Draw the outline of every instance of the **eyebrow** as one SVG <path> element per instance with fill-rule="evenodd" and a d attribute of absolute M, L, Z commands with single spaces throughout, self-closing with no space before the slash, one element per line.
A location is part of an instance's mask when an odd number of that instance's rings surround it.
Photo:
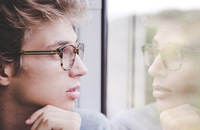
<path fill-rule="evenodd" d="M 58 49 L 58 46 L 62 46 L 66 45 L 70 43 L 69 41 L 57 41 L 52 45 L 50 45 L 45 48 L 46 49 L 52 49 L 57 47 Z"/>
<path fill-rule="evenodd" d="M 59 47 L 72 43 L 71 41 L 55 41 L 54 44 L 47 46 L 46 49 L 52 49 L 57 47 L 57 49 L 59 45 Z M 75 45 L 78 41 L 78 38 L 76 38 Z"/>
<path fill-rule="evenodd" d="M 167 47 L 171 47 L 179 49 L 187 50 L 191 50 L 190 47 L 186 46 L 181 46 L 181 45 L 177 43 L 174 43 L 169 45 L 165 46 Z M 159 48 L 159 43 L 158 45 L 159 42 L 158 41 L 154 39 L 152 43 L 152 45 L 158 48 Z"/>

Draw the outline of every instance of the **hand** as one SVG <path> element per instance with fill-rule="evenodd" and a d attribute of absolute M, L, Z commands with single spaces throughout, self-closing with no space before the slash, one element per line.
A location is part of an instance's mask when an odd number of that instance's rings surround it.
<path fill-rule="evenodd" d="M 74 112 L 64 110 L 50 105 L 48 105 L 44 107 L 35 112 L 27 119 L 25 123 L 28 125 L 32 125 L 31 130 L 67 130 L 80 130 L 81 122 L 81 118 L 79 114 Z"/>
<path fill-rule="evenodd" d="M 179 106 L 175 108 L 171 109 L 161 112 L 160 116 L 160 120 L 162 125 L 163 130 L 200 130 L 200 116 L 198 112 L 200 111 L 200 110 L 188 104 L 184 104 L 184 105 Z"/>

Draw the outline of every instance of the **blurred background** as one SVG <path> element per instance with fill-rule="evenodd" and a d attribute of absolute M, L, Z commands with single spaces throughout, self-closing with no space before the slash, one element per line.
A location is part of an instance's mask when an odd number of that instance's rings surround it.
<path fill-rule="evenodd" d="M 157 20 L 150 24 L 148 22 L 148 16 L 152 17 L 156 14 L 161 14 L 167 10 L 176 12 L 178 10 L 200 10 L 200 1 L 196 0 L 187 0 L 183 1 L 179 0 L 122 0 L 90 0 L 90 20 L 79 28 L 77 30 L 79 41 L 85 43 L 86 47 L 84 61 L 89 70 L 88 74 L 81 79 L 81 83 L 82 85 L 80 89 L 81 93 L 81 98 L 77 102 L 77 107 L 84 109 L 89 109 L 101 112 L 105 114 L 109 118 L 120 111 L 130 108 L 139 107 L 155 101 L 152 95 L 152 87 L 151 89 L 152 78 L 147 74 L 147 69 L 144 65 L 142 52 L 140 47 L 146 43 L 151 43 L 156 31 L 156 30 L 151 24 L 157 24 Z"/>

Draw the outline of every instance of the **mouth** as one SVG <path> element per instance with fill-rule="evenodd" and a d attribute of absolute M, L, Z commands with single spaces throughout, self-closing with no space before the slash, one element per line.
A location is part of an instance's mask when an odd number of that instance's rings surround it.
<path fill-rule="evenodd" d="M 168 97 L 171 93 L 172 91 L 169 89 L 162 86 L 156 85 L 154 86 L 153 87 L 153 96 L 156 98 L 160 99 Z"/>
<path fill-rule="evenodd" d="M 79 86 L 72 88 L 66 91 L 66 94 L 73 99 L 76 99 L 80 97 L 80 92 L 77 90 L 81 87 Z"/>

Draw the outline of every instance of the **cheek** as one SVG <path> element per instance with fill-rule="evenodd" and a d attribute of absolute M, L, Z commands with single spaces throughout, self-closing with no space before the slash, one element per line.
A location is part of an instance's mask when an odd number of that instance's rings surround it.
<path fill-rule="evenodd" d="M 196 95 L 200 95 L 200 74 L 197 69 L 196 71 L 193 67 L 193 69 L 190 69 L 190 70 L 179 73 L 175 78 L 174 76 L 174 87 L 175 93 L 178 95 L 176 96 L 180 96 L 184 98 L 190 98 L 195 96 Z"/>
<path fill-rule="evenodd" d="M 58 80 L 59 77 L 57 76 L 47 76 L 43 75 L 42 77 L 32 74 L 32 75 L 28 77 L 24 76 L 19 77 L 20 79 L 24 79 L 22 80 L 14 82 L 19 84 L 15 84 L 15 88 L 13 92 L 14 98 L 19 104 L 22 104 L 30 106 L 44 106 L 49 104 L 67 109 L 71 107 L 68 106 L 70 105 L 69 102 L 71 102 L 71 98 L 70 100 L 68 96 L 67 98 L 66 92 L 70 87 L 69 80 L 65 78 L 65 80 L 62 79 Z M 62 105 L 66 105 L 67 106 L 62 106 Z"/>
<path fill-rule="evenodd" d="M 15 86 L 15 90 L 13 92 L 15 97 L 18 101 L 19 102 L 27 104 L 37 104 L 39 105 L 54 104 L 65 98 L 65 92 L 69 86 L 69 78 L 67 72 L 65 74 L 61 68 L 53 69 L 51 68 L 55 68 L 55 63 L 50 62 L 50 60 L 45 61 L 41 63 L 39 59 L 38 62 L 28 62 L 24 63 L 21 69 L 19 74 L 14 78 L 12 87 L 13 86 Z M 43 64 L 43 66 L 40 65 Z"/>
<path fill-rule="evenodd" d="M 21 57 L 21 64 L 23 69 L 26 70 L 30 71 L 34 70 L 43 71 L 47 71 L 45 72 L 51 71 L 51 72 L 55 71 L 59 72 L 57 71 L 61 70 L 60 63 L 60 59 L 58 55 L 29 55 Z"/>

